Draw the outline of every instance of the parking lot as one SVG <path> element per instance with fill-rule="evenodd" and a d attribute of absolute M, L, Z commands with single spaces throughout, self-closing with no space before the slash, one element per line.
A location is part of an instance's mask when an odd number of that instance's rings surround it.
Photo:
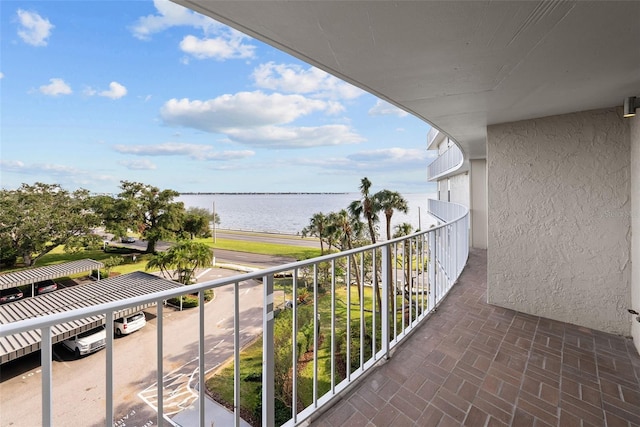
<path fill-rule="evenodd" d="M 158 321 L 155 308 L 145 309 L 146 326 L 130 335 L 114 339 L 114 415 L 118 426 L 156 425 L 156 414 L 153 395 L 156 381 L 156 330 Z M 76 359 L 74 354 L 59 344 L 54 346 L 53 381 L 53 422 L 58 425 L 104 425 L 105 377 L 105 350 Z M 167 307 L 163 311 L 165 394 L 165 407 L 169 413 L 181 410 L 172 396 L 188 396 L 192 391 L 184 379 L 193 375 L 192 361 L 198 356 L 198 321 L 197 310 L 178 311 Z M 41 425 L 41 372 L 39 364 L 40 351 L 2 365 L 0 372 L 0 411 L 3 425 Z M 206 359 L 205 364 L 207 371 L 225 362 L 233 353 L 233 292 L 229 287 L 217 289 L 215 298 L 205 306 Z M 261 332 L 262 312 L 262 285 L 254 282 L 242 282 L 241 287 L 241 342 L 248 343 Z M 211 280 L 236 274 L 236 272 L 222 269 L 211 269 L 201 280 Z"/>

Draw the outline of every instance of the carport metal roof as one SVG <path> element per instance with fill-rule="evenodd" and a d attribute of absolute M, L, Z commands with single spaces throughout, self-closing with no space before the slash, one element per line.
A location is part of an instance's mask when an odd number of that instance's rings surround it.
<path fill-rule="evenodd" d="M 89 284 L 72 287 L 30 298 L 17 301 L 0 306 L 0 325 L 18 321 L 100 304 L 127 299 L 156 292 L 177 288 L 183 285 L 145 272 L 135 272 L 102 280 Z M 41 334 L 39 329 L 4 337 L 0 337 L 0 364 L 41 349 Z M 52 343 L 56 343 L 76 334 L 105 323 L 104 316 L 100 315 L 52 326 Z M 147 304 L 114 313 L 114 318 L 118 318 L 143 309 L 153 304 Z"/>
<path fill-rule="evenodd" d="M 97 269 L 103 268 L 103 263 L 90 259 L 85 259 L 59 264 L 33 268 L 24 270 L 7 273 L 0 275 L 0 289 L 4 289 L 14 287 L 30 284 L 49 279 L 54 279 L 80 273 L 91 271 Z"/>

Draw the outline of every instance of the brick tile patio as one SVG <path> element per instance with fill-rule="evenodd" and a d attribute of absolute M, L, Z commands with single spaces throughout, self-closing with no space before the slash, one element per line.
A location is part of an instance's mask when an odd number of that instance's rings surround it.
<path fill-rule="evenodd" d="M 395 351 L 390 360 L 368 376 L 347 395 L 310 425 L 318 427 L 367 426 L 487 426 L 640 427 L 640 358 L 631 340 L 589 329 L 492 306 L 486 303 L 486 251 L 472 250 L 468 265 L 459 282 L 435 314 Z"/>

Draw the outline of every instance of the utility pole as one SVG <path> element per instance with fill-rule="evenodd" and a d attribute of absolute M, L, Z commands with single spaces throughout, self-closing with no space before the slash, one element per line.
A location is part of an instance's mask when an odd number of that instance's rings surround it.
<path fill-rule="evenodd" d="M 215 205 L 215 201 L 213 201 L 213 239 L 214 245 L 216 242 L 216 216 Z"/>

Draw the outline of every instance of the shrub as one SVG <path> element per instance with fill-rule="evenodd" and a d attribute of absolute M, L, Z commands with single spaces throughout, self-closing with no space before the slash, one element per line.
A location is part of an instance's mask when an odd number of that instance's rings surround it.
<path fill-rule="evenodd" d="M 189 308 L 198 307 L 199 303 L 199 298 L 197 294 L 187 294 L 182 296 L 182 308 Z M 205 303 L 211 301 L 214 295 L 212 288 L 204 291 L 204 297 Z M 180 307 L 180 297 L 175 297 L 167 300 L 168 303 L 174 306 Z"/>

